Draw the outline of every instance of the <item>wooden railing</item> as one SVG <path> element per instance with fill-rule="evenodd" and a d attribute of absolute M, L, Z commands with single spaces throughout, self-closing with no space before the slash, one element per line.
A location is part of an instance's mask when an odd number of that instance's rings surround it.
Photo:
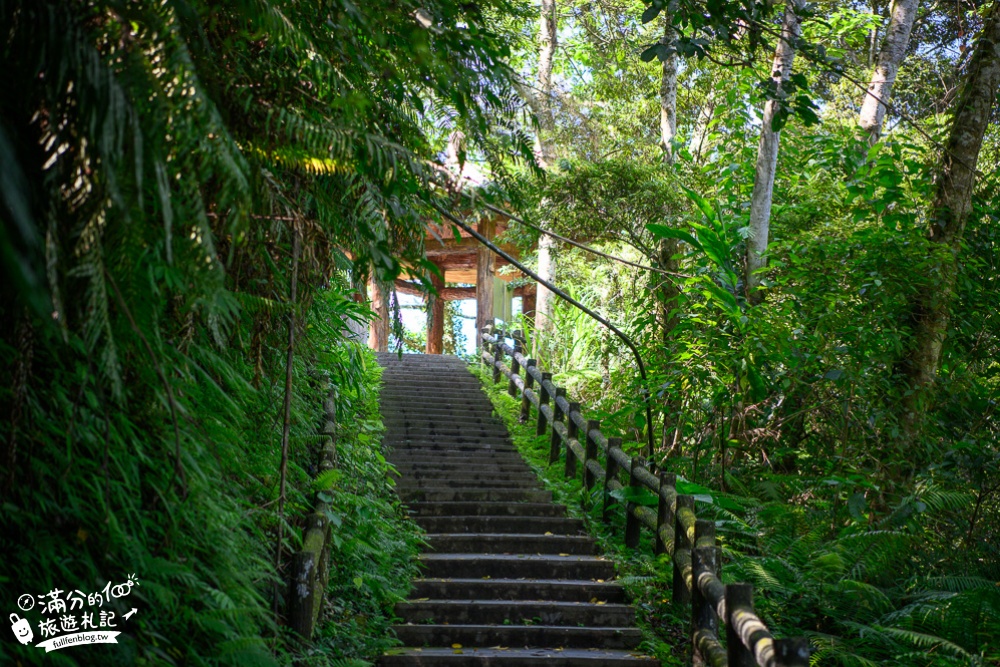
<path fill-rule="evenodd" d="M 331 567 L 330 558 L 332 529 L 328 517 L 332 506 L 317 493 L 313 512 L 305 517 L 301 550 L 293 555 L 289 565 L 286 615 L 288 626 L 306 640 L 311 640 L 323 606 L 325 593 L 329 580 Z M 324 423 L 318 435 L 322 439 L 317 476 L 321 475 L 336 466 L 336 390 L 327 375 L 320 380 L 326 385 L 327 396 L 324 402 Z"/>
<path fill-rule="evenodd" d="M 673 563 L 672 600 L 692 606 L 692 664 L 716 667 L 809 667 L 809 645 L 805 638 L 775 639 L 753 609 L 753 585 L 743 583 L 723 584 L 721 580 L 721 549 L 717 546 L 714 521 L 697 518 L 694 496 L 676 494 L 676 475 L 656 469 L 638 456 L 629 457 L 621 447 L 621 438 L 604 436 L 599 421 L 585 418 L 579 403 L 568 400 L 565 389 L 552 383 L 552 374 L 541 370 L 536 360 L 525 357 L 523 337 L 487 326 L 482 333 L 482 360 L 491 366 L 494 385 L 507 377 L 509 395 L 521 398 L 520 421 L 528 422 L 535 407 L 537 435 L 550 434 L 549 464 L 556 463 L 565 452 L 565 476 L 576 477 L 581 467 L 585 490 L 603 487 L 603 516 L 606 522 L 615 511 L 625 511 L 624 543 L 630 548 L 638 548 L 642 529 L 652 531 L 655 555 L 669 555 Z M 633 502 L 620 503 L 612 493 L 628 488 L 651 491 L 658 499 L 657 509 Z M 719 635 L 719 620 L 724 622 L 726 639 L 724 648 Z"/>

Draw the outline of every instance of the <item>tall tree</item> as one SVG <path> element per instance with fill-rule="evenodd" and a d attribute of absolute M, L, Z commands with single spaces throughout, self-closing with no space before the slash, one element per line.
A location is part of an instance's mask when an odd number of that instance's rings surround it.
<path fill-rule="evenodd" d="M 536 140 L 536 150 L 539 163 L 544 168 L 549 168 L 554 160 L 554 154 L 551 135 L 554 124 L 552 97 L 553 93 L 552 76 L 555 52 L 557 47 L 557 32 L 558 22 L 556 0 L 541 0 L 538 39 L 538 67 L 536 104 L 534 109 L 540 125 Z M 555 239 L 542 233 L 538 243 L 538 272 L 541 277 L 551 282 L 555 280 L 557 271 L 557 248 Z M 551 329 L 551 320 L 554 303 L 554 295 L 540 283 L 537 288 L 535 321 L 536 329 L 542 333 Z"/>
<path fill-rule="evenodd" d="M 868 135 L 871 143 L 877 141 L 881 132 L 891 93 L 900 65 L 906 54 L 912 28 L 917 14 L 918 0 L 896 0 L 892 5 L 889 25 L 878 57 L 876 66 L 862 103 L 859 120 L 861 126 Z"/>
<path fill-rule="evenodd" d="M 759 276 L 755 273 L 765 266 L 775 173 L 779 148 L 780 130 L 775 128 L 775 121 L 783 93 L 783 88 L 791 73 L 795 55 L 795 46 L 800 34 L 801 27 L 799 13 L 804 5 L 804 0 L 787 0 L 783 20 L 781 35 L 776 46 L 773 62 L 771 78 L 774 83 L 774 97 L 765 102 L 749 219 L 750 235 L 747 248 L 746 261 L 745 289 L 748 299 L 754 304 L 763 298 L 757 289 L 759 285 Z"/>
<path fill-rule="evenodd" d="M 970 209 L 978 159 L 1000 87 L 1000 2 L 995 1 L 990 9 L 968 69 L 952 121 L 948 140 L 938 170 L 928 233 L 932 257 L 925 270 L 929 288 L 918 291 L 911 305 L 912 338 L 908 354 L 901 366 L 911 391 L 905 403 L 904 423 L 913 424 L 930 387 L 934 384 L 941 360 L 941 352 L 950 318 L 950 307 L 954 296 L 959 254 Z"/>
<path fill-rule="evenodd" d="M 674 160 L 674 142 L 676 134 L 677 108 L 677 57 L 675 51 L 662 58 L 660 89 L 660 139 L 664 162 L 670 165 Z M 671 333 L 677 324 L 677 318 L 673 315 L 679 290 L 673 279 L 659 274 L 653 274 L 651 278 L 656 289 L 657 311 L 663 344 L 669 347 Z M 676 414 L 680 409 L 679 395 L 674 392 L 664 406 L 663 427 L 661 438 L 661 450 L 674 452 L 678 443 L 679 432 L 676 426 Z M 665 270 L 677 272 L 679 268 L 676 258 L 679 249 L 677 238 L 665 238 L 658 239 L 656 251 L 656 264 Z M 665 45 L 672 45 L 675 35 L 669 10 L 663 12 L 664 32 L 660 42 Z"/>
<path fill-rule="evenodd" d="M 660 101 L 660 137 L 665 159 L 668 163 L 673 161 L 673 143 L 676 133 L 677 61 L 676 52 L 672 52 L 662 59 L 661 70 Z M 669 10 L 664 10 L 663 14 L 664 22 L 664 33 L 661 39 L 662 44 L 669 45 L 673 42 L 675 35 L 672 24 Z"/>

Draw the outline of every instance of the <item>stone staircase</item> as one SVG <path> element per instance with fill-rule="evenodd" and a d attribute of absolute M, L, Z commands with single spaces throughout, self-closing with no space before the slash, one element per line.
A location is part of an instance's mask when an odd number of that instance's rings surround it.
<path fill-rule="evenodd" d="M 566 507 L 555 504 L 515 449 L 484 392 L 461 360 L 451 356 L 381 354 L 378 361 L 385 367 L 381 403 L 389 461 L 399 470 L 398 492 L 416 522 L 427 532 L 428 551 L 421 556 L 424 577 L 416 580 L 411 599 L 398 605 L 395 612 L 403 621 L 393 628 L 405 647 L 390 650 L 379 663 L 387 667 L 421 665 L 658 665 L 636 650 L 641 638 L 620 586 L 615 582 L 612 563 L 596 555 L 594 540 L 582 532 L 582 521 L 566 516 Z"/>

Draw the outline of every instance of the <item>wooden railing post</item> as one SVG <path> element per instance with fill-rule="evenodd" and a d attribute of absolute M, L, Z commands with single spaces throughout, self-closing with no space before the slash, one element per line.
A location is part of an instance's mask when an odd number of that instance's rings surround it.
<path fill-rule="evenodd" d="M 810 652 L 808 639 L 804 638 L 787 638 L 774 640 L 775 658 L 774 667 L 809 667 L 809 660 Z"/>
<path fill-rule="evenodd" d="M 519 361 L 517 359 L 517 355 L 523 353 L 523 344 L 521 338 L 521 332 L 518 330 L 513 333 L 513 346 L 514 354 L 511 358 L 511 378 L 508 384 L 508 394 L 512 397 L 517 397 L 517 386 L 514 377 L 519 374 L 521 369 Z"/>
<path fill-rule="evenodd" d="M 482 351 L 488 352 L 490 343 L 486 342 L 485 336 L 492 334 L 493 330 L 493 324 L 487 324 L 483 328 L 479 334 L 480 338 L 480 347 Z M 480 355 L 479 362 L 483 363 L 482 357 Z"/>
<path fill-rule="evenodd" d="M 568 441 L 566 444 L 566 457 L 565 461 L 564 474 L 566 478 L 576 478 L 576 456 L 568 443 L 574 439 L 579 440 L 578 429 L 577 423 L 573 420 L 573 413 L 580 413 L 581 404 L 577 402 L 573 402 L 569 404 L 569 412 L 566 419 Z"/>
<path fill-rule="evenodd" d="M 744 582 L 725 585 L 726 618 L 725 618 L 727 646 L 728 667 L 757 667 L 757 663 L 751 650 L 746 647 L 738 632 L 735 617 L 738 612 L 753 612 L 753 586 Z"/>
<path fill-rule="evenodd" d="M 636 503 L 630 501 L 626 503 L 626 523 L 624 540 L 626 547 L 635 549 L 639 544 L 641 524 L 639 520 L 634 514 Z M 631 458 L 629 484 L 632 494 L 640 488 L 637 471 L 646 464 L 637 454 Z"/>
<path fill-rule="evenodd" d="M 502 373 L 500 368 L 503 357 L 503 344 L 505 341 L 505 332 L 501 327 L 496 334 L 496 342 L 494 346 L 493 379 L 493 384 L 498 384 L 502 376 Z"/>
<path fill-rule="evenodd" d="M 290 566 L 291 575 L 289 585 L 287 611 L 287 624 L 302 637 L 307 640 L 311 639 L 314 628 L 313 611 L 317 592 L 315 583 L 317 566 L 315 553 L 310 551 L 302 551 L 293 555 Z"/>
<path fill-rule="evenodd" d="M 696 519 L 695 538 L 694 548 L 703 547 L 715 547 L 715 523 L 711 520 Z"/>
<path fill-rule="evenodd" d="M 681 510 L 685 508 L 695 511 L 695 502 L 693 496 L 679 495 L 676 502 L 675 521 L 675 545 L 674 554 L 681 549 L 691 549 L 693 545 L 687 532 L 680 519 Z M 686 603 L 690 601 L 690 594 L 682 572 L 675 561 L 673 565 L 672 600 L 676 603 Z"/>
<path fill-rule="evenodd" d="M 526 423 L 530 417 L 530 412 L 531 402 L 525 391 L 522 394 L 521 408 L 519 418 L 520 423 Z M 536 359 L 527 359 L 527 365 L 525 369 L 525 374 L 524 378 L 525 386 L 525 390 L 531 389 L 535 380 L 531 373 L 531 369 L 536 366 Z"/>
<path fill-rule="evenodd" d="M 655 555 L 667 554 L 672 556 L 674 549 L 674 506 L 665 497 L 667 490 L 675 490 L 676 480 L 676 474 L 660 472 L 659 479 L 660 484 L 657 517 L 656 537 L 654 551 Z M 670 534 L 668 541 L 663 537 L 665 532 Z M 676 493 L 672 494 L 676 500 Z"/>
<path fill-rule="evenodd" d="M 696 639 L 699 632 L 712 636 L 717 636 L 718 630 L 718 617 L 715 607 L 705 598 L 698 585 L 699 577 L 704 573 L 718 574 L 718 549 L 713 546 L 699 546 L 692 551 L 692 572 L 693 576 L 692 595 L 692 662 L 695 667 L 709 664 L 701 654 Z M 714 542 L 714 533 L 712 538 Z"/>
<path fill-rule="evenodd" d="M 608 438 L 608 450 L 606 454 L 606 463 L 604 493 L 603 520 L 609 523 L 611 507 L 617 502 L 612 496 L 610 487 L 612 480 L 619 480 L 620 465 L 613 454 L 614 450 L 621 450 L 621 438 Z"/>
<path fill-rule="evenodd" d="M 556 463 L 560 455 L 561 443 L 561 436 L 553 423 L 550 444 L 549 464 Z M 554 422 L 560 422 L 564 421 L 564 415 L 558 400 L 560 397 L 565 398 L 566 392 L 564 388 L 556 387 L 556 395 L 552 402 Z"/>
<path fill-rule="evenodd" d="M 545 434 L 547 427 L 547 420 L 541 406 L 549 404 L 549 394 L 545 384 L 547 381 L 551 381 L 552 374 L 548 372 L 542 372 L 542 381 L 539 386 L 539 402 L 538 417 L 536 429 L 536 435 L 540 436 Z"/>
<path fill-rule="evenodd" d="M 596 477 L 589 467 L 588 463 L 592 460 L 596 461 L 598 448 L 596 440 L 592 437 L 592 432 L 596 430 L 600 430 L 600 420 L 588 420 L 585 444 L 585 459 L 583 463 L 584 469 L 584 487 L 589 493 L 596 484 Z M 588 499 L 590 495 L 588 492 Z"/>

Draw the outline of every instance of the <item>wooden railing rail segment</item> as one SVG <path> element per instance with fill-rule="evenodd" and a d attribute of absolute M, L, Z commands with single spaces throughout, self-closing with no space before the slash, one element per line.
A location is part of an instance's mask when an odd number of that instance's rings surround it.
<path fill-rule="evenodd" d="M 506 378 L 508 394 L 516 398 L 520 392 L 520 422 L 529 421 L 532 405 L 537 413 L 536 434 L 542 436 L 550 432 L 550 465 L 565 455 L 565 476 L 575 478 L 582 467 L 584 489 L 591 490 L 600 483 L 603 491 L 602 515 L 606 522 L 620 507 L 625 514 L 625 545 L 634 549 L 639 546 L 643 527 L 653 533 L 655 554 L 669 554 L 673 566 L 672 597 L 675 603 L 691 604 L 693 665 L 725 667 L 809 667 L 809 645 L 805 638 L 775 639 L 753 609 L 753 586 L 744 583 L 722 584 L 722 550 L 716 545 L 715 522 L 697 519 L 695 497 L 676 493 L 676 475 L 657 470 L 639 456 L 630 457 L 621 447 L 621 438 L 605 436 L 599 421 L 585 418 L 579 403 L 569 401 L 564 388 L 554 385 L 551 373 L 542 370 L 535 359 L 525 358 L 521 332 L 507 332 L 488 325 L 483 331 L 481 360 L 491 367 L 494 385 Z M 612 493 L 629 489 L 651 491 L 658 499 L 657 509 L 630 500 L 620 504 Z M 720 640 L 720 623 L 724 624 L 725 647 Z M 622 474 L 628 474 L 627 484 L 622 481 Z"/>

